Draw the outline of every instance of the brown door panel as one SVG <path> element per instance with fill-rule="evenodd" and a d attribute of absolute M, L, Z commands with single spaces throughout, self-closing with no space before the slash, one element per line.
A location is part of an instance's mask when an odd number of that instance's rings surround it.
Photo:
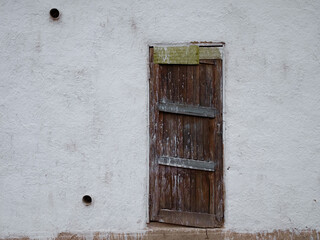
<path fill-rule="evenodd" d="M 218 227 L 222 225 L 223 221 L 222 146 L 222 97 L 221 92 L 222 64 L 221 60 L 206 60 L 197 65 L 167 65 L 153 64 L 153 49 L 150 48 L 150 153 L 150 220 L 190 226 L 205 227 Z"/>

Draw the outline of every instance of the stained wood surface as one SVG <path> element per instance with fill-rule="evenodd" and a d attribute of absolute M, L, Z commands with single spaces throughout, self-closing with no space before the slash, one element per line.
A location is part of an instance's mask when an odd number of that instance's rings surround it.
<path fill-rule="evenodd" d="M 223 168 L 222 135 L 217 126 L 222 126 L 222 59 L 200 61 L 199 65 L 171 65 L 153 64 L 153 48 L 150 48 L 150 149 L 150 220 L 200 227 L 217 227 L 222 225 L 224 208 L 223 195 Z M 212 162 L 215 167 L 215 172 L 196 170 L 158 164 L 158 158 L 177 159 L 187 159 L 197 162 Z M 202 109 L 215 109 L 214 119 L 201 116 L 194 116 L 176 111 L 163 111 L 159 104 L 163 106 L 176 106 L 194 106 L 193 112 L 198 112 Z M 203 215 L 202 220 L 197 222 L 199 215 Z"/>
<path fill-rule="evenodd" d="M 208 228 L 212 227 L 213 222 L 216 226 L 220 226 L 220 223 L 215 220 L 215 215 L 213 214 L 200 213 L 186 212 L 178 211 L 163 209 L 164 210 L 160 210 L 159 217 L 159 222 L 163 222 L 168 223 L 183 225 Z"/>

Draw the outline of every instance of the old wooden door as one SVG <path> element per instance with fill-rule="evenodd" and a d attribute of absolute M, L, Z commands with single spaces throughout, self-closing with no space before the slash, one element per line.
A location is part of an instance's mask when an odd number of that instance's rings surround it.
<path fill-rule="evenodd" d="M 222 122 L 222 59 L 214 54 L 200 54 L 198 64 L 169 64 L 159 64 L 154 62 L 154 48 L 150 47 L 150 54 L 150 191 L 149 207 L 150 215 L 150 221 L 156 221 L 189 226 L 204 227 L 220 227 L 223 223 L 224 206 L 223 197 L 223 171 Z"/>

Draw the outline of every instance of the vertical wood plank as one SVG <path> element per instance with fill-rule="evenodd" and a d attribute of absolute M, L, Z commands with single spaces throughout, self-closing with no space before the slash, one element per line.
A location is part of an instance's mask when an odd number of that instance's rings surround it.
<path fill-rule="evenodd" d="M 163 83 L 164 89 L 163 94 L 164 94 L 163 98 L 163 102 L 168 102 L 172 101 L 172 93 L 171 86 L 172 88 L 171 70 L 171 66 L 169 65 L 163 65 L 163 76 L 164 78 Z M 171 168 L 169 167 L 165 167 L 165 174 L 166 185 L 162 187 L 166 189 L 163 192 L 165 193 L 164 197 L 165 201 L 164 209 L 172 209 L 172 183 Z M 166 114 L 163 113 L 164 119 L 164 128 L 162 141 L 163 143 L 163 149 L 164 147 L 163 154 L 165 156 L 170 156 L 170 123 L 170 115 Z"/>
<path fill-rule="evenodd" d="M 214 91 L 213 87 L 214 83 L 214 60 L 212 60 L 212 63 L 207 65 L 206 66 L 206 84 L 207 92 L 208 100 L 207 98 L 208 104 L 208 106 L 212 107 L 213 105 Z"/>
<path fill-rule="evenodd" d="M 210 62 L 213 64 L 206 65 L 206 78 L 209 97 L 208 96 L 209 105 L 210 107 L 214 107 L 214 99 L 215 95 L 214 86 L 215 79 L 214 78 L 214 60 Z M 207 137 L 208 141 L 208 159 L 211 161 L 216 161 L 215 154 L 216 150 L 215 149 L 215 131 L 214 133 L 215 128 L 214 127 L 216 123 L 216 119 L 212 119 L 208 120 L 208 129 L 209 129 Z M 215 192 L 215 186 L 214 173 L 209 173 L 209 213 L 214 214 L 215 208 L 215 195 L 214 190 Z"/>
<path fill-rule="evenodd" d="M 196 185 L 196 212 L 200 212 L 207 213 L 209 212 L 209 183 L 208 174 L 204 173 L 206 172 L 198 171 L 196 170 L 195 174 L 196 180 L 195 179 Z"/>
<path fill-rule="evenodd" d="M 195 170 L 191 170 L 190 175 L 190 207 L 192 212 L 196 212 L 198 210 L 198 206 L 197 201 L 199 197 L 198 188 L 199 190 L 199 185 L 197 179 L 197 171 Z M 199 145 L 198 138 L 198 124 L 197 118 L 193 117 L 190 125 L 191 129 L 190 129 L 192 141 L 193 150 L 191 153 L 193 159 L 199 159 L 198 154 Z M 199 65 L 195 66 L 194 66 L 192 74 L 193 90 L 193 105 L 198 106 L 199 106 L 200 102 L 200 93 L 199 78 L 200 74 L 199 70 Z"/>
<path fill-rule="evenodd" d="M 181 168 L 177 168 L 177 172 L 179 180 L 179 195 L 178 193 L 179 203 L 178 210 L 189 211 L 190 207 L 190 170 Z M 178 127 L 179 137 L 179 157 L 185 158 L 187 152 L 190 152 L 187 141 L 188 141 L 188 133 L 191 131 L 185 130 L 189 128 L 188 127 L 188 116 L 179 115 L 179 125 L 182 127 Z M 181 65 L 179 68 L 179 77 L 180 81 L 179 86 L 179 102 L 183 104 L 186 103 L 187 95 L 187 66 Z"/>
<path fill-rule="evenodd" d="M 170 137 L 171 135 L 171 145 L 170 156 L 177 157 L 178 155 L 178 146 L 177 141 L 179 140 L 178 133 L 178 116 L 175 114 L 170 114 L 171 116 L 171 123 L 170 128 L 171 132 Z M 179 66 L 174 66 L 176 67 L 172 67 L 171 71 L 172 93 L 171 100 L 172 98 L 173 103 L 175 103 L 179 102 L 179 84 L 178 86 L 179 78 Z M 179 180 L 177 172 L 177 168 L 171 167 L 172 183 L 172 209 L 177 209 L 178 197 L 178 182 Z"/>
<path fill-rule="evenodd" d="M 197 120 L 196 118 L 196 127 L 197 149 L 197 154 L 198 160 L 202 161 L 204 160 L 203 149 L 204 143 L 203 138 L 204 128 L 203 123 L 203 119 L 198 118 Z"/>
<path fill-rule="evenodd" d="M 214 173 L 209 173 L 209 212 L 210 214 L 214 214 L 215 209 L 214 205 L 215 199 L 215 195 L 214 190 L 215 192 L 214 181 Z"/>
<path fill-rule="evenodd" d="M 165 156 L 170 156 L 171 152 L 170 153 L 171 145 L 171 133 L 170 135 L 171 129 L 171 118 L 170 114 L 163 113 L 164 119 L 164 124 L 163 139 L 162 139 L 164 147 L 163 154 Z M 166 186 L 162 187 L 166 189 L 163 191 L 165 194 L 164 199 L 165 197 L 165 208 L 168 209 L 172 209 L 172 198 L 173 184 L 171 171 L 171 167 L 165 167 L 165 172 Z M 164 84 L 165 88 L 164 92 L 165 98 L 164 96 L 165 101 L 172 102 L 172 84 L 171 71 L 172 67 L 169 65 L 165 65 L 162 67 L 166 70 L 163 71 L 165 78 Z"/>
<path fill-rule="evenodd" d="M 207 119 L 202 119 L 203 129 L 203 135 L 202 133 L 203 141 L 203 158 L 205 161 L 209 161 L 209 153 L 210 149 L 209 140 L 210 135 L 208 129 L 209 131 L 210 119 L 205 118 Z"/>
<path fill-rule="evenodd" d="M 184 170 L 180 168 L 177 168 L 177 209 L 179 210 L 183 210 L 184 204 L 184 185 L 183 187 L 184 181 Z M 177 156 L 179 157 L 183 157 L 183 116 L 179 115 L 177 115 L 177 136 L 176 134 L 177 142 Z"/>
<path fill-rule="evenodd" d="M 188 158 L 195 159 L 193 153 L 194 152 L 193 129 L 194 117 L 186 117 L 185 120 L 185 124 L 184 143 L 185 147 L 184 154 L 184 158 Z M 193 100 L 194 96 L 193 77 L 193 72 L 194 66 L 188 66 L 187 69 L 186 85 L 185 89 L 186 95 L 186 104 L 190 105 L 194 104 Z"/>
<path fill-rule="evenodd" d="M 159 206 L 160 210 L 165 204 L 166 181 L 165 176 L 165 171 L 166 171 L 165 167 L 161 166 L 158 165 L 159 185 L 159 190 L 160 194 L 159 199 Z M 158 139 L 157 141 L 156 152 L 156 158 L 162 155 L 163 153 L 163 140 L 162 142 L 163 136 L 163 113 L 156 110 L 159 116 L 157 125 L 156 126 L 158 130 L 156 135 Z M 158 93 L 158 99 L 157 103 L 162 101 L 165 97 L 166 83 L 165 79 L 166 69 L 164 66 L 158 65 L 159 70 L 158 71 L 159 80 L 158 81 L 159 86 Z"/>
<path fill-rule="evenodd" d="M 165 174 L 166 170 L 165 167 L 167 166 L 163 166 L 159 165 L 160 185 L 159 183 L 160 191 L 159 208 L 161 209 L 165 208 L 166 204 L 166 189 L 167 183 Z"/>
<path fill-rule="evenodd" d="M 203 190 L 202 188 L 203 200 L 203 204 L 202 208 L 203 212 L 208 213 L 209 213 L 210 207 L 210 185 L 209 172 L 202 172 Z"/>
<path fill-rule="evenodd" d="M 200 106 L 206 106 L 206 71 L 205 73 L 206 68 L 205 65 L 201 64 L 199 66 L 199 97 L 200 103 L 199 101 Z M 204 140 L 203 142 L 204 125 L 203 126 L 204 119 L 202 118 L 197 118 L 197 133 L 198 153 L 198 159 L 200 160 L 204 160 Z"/>
<path fill-rule="evenodd" d="M 223 222 L 224 210 L 223 191 L 223 151 L 222 134 L 218 132 L 223 129 L 222 114 L 222 60 L 215 60 L 214 82 L 215 96 L 214 95 L 215 101 L 215 107 L 218 109 L 219 113 L 216 119 L 217 124 L 215 134 L 216 137 L 215 142 L 215 149 L 217 152 L 217 163 L 216 170 L 214 174 L 215 178 L 215 208 L 216 220 L 221 223 Z M 217 129 L 219 123 L 220 125 L 220 129 Z"/>
<path fill-rule="evenodd" d="M 199 65 L 196 65 L 193 74 L 193 79 L 194 87 L 193 91 L 194 93 L 194 97 L 193 102 L 195 106 L 199 106 L 200 102 L 200 88 L 199 83 L 200 69 Z M 194 142 L 193 147 L 194 145 L 194 153 L 193 151 L 194 158 L 192 159 L 199 159 L 198 153 L 199 151 L 198 135 L 198 130 L 199 132 L 200 128 L 198 128 L 198 123 L 197 118 L 193 118 L 193 136 Z"/>
<path fill-rule="evenodd" d="M 197 204 L 196 203 L 197 199 L 196 184 L 196 170 L 190 170 L 190 211 L 192 212 L 196 212 L 197 208 Z"/>
<path fill-rule="evenodd" d="M 200 79 L 199 81 L 200 73 L 200 65 L 196 65 L 198 66 L 195 66 L 193 74 L 193 78 L 194 90 L 193 89 L 194 93 L 194 100 L 193 98 L 194 105 L 199 106 L 200 102 Z"/>
<path fill-rule="evenodd" d="M 164 167 L 164 174 L 165 182 L 162 187 L 166 189 L 162 192 L 164 193 L 163 199 L 164 197 L 164 207 L 167 209 L 171 209 L 172 205 L 171 206 L 172 199 L 171 201 L 172 191 L 172 183 L 171 168 L 169 167 Z M 170 156 L 170 137 L 169 133 L 170 131 L 170 120 L 168 116 L 168 114 L 163 114 L 164 118 L 163 134 L 163 138 L 162 139 L 164 148 L 163 149 L 163 155 L 166 156 Z"/>
<path fill-rule="evenodd" d="M 150 78 L 149 93 L 151 97 L 149 102 L 150 110 L 150 154 L 149 159 L 150 157 L 149 165 L 150 171 L 150 181 L 149 190 L 150 194 L 149 203 L 150 215 L 149 213 L 150 221 L 157 220 L 157 216 L 159 211 L 160 188 L 159 179 L 160 181 L 158 165 L 155 161 L 157 152 L 157 143 L 158 145 L 160 140 L 157 136 L 157 131 L 158 131 L 157 127 L 159 119 L 159 114 L 157 110 L 158 95 L 159 89 L 159 76 L 158 78 L 159 70 L 159 65 L 153 63 L 153 48 L 149 48 L 150 60 Z"/>
<path fill-rule="evenodd" d="M 207 106 L 207 104 L 206 104 L 208 100 L 207 99 L 206 78 L 206 65 L 204 64 L 200 64 L 199 67 L 199 88 L 200 106 Z"/>
<path fill-rule="evenodd" d="M 183 178 L 183 170 L 179 168 L 177 168 L 177 203 L 176 201 L 177 210 L 182 210 L 184 205 L 183 200 L 184 200 L 183 195 L 184 194 L 183 183 L 184 179 Z M 179 115 L 176 115 L 177 121 L 177 132 L 176 136 L 177 142 L 177 156 L 182 158 L 183 154 L 183 116 Z M 183 66 L 177 66 L 178 70 L 176 77 L 176 88 L 178 93 L 177 96 L 176 102 L 179 103 L 183 103 L 183 94 L 184 92 L 182 88 L 183 83 L 183 76 L 182 78 L 183 72 Z"/>
<path fill-rule="evenodd" d="M 190 174 L 190 169 L 185 169 L 183 173 L 184 175 L 184 182 L 183 186 L 184 192 L 184 203 L 183 210 L 186 211 L 190 211 L 191 200 L 191 196 L 190 179 L 191 181 Z"/>
<path fill-rule="evenodd" d="M 209 64 L 205 64 L 207 65 L 202 65 L 204 73 L 200 76 L 202 77 L 202 75 L 204 79 L 200 78 L 201 79 L 199 80 L 204 82 L 205 88 L 201 94 L 205 95 L 205 99 L 202 100 L 202 104 L 208 107 L 212 106 L 213 96 L 214 96 L 213 87 L 214 78 L 213 75 L 213 66 L 215 65 Z M 203 141 L 204 145 L 203 148 L 204 160 L 209 161 L 209 160 L 213 161 L 213 159 L 211 155 L 212 150 L 213 152 L 214 146 L 209 144 L 212 144 L 213 138 L 213 133 L 210 128 L 212 128 L 211 123 L 212 125 L 214 119 L 209 119 L 207 118 L 202 120 L 203 122 L 203 130 L 204 128 L 203 137 Z"/>

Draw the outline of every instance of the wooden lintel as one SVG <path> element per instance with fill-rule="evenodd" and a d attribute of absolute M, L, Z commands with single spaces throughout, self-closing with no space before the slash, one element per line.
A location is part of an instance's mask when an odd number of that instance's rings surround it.
<path fill-rule="evenodd" d="M 199 64 L 199 46 L 194 45 L 191 45 L 187 46 L 163 46 L 165 47 L 155 46 L 154 49 L 153 62 L 156 64 L 178 64 L 195 65 Z"/>
<path fill-rule="evenodd" d="M 172 103 L 159 103 L 158 106 L 158 110 L 164 112 L 187 115 L 203 117 L 211 118 L 215 118 L 217 110 L 215 108 L 198 106 L 187 105 Z"/>
<path fill-rule="evenodd" d="M 199 50 L 199 59 L 222 59 L 222 55 L 219 47 L 200 47 Z"/>
<path fill-rule="evenodd" d="M 176 167 L 191 169 L 206 171 L 215 171 L 215 164 L 214 162 L 202 161 L 197 160 L 171 157 L 162 156 L 158 158 L 158 164 L 163 165 L 169 166 Z"/>

